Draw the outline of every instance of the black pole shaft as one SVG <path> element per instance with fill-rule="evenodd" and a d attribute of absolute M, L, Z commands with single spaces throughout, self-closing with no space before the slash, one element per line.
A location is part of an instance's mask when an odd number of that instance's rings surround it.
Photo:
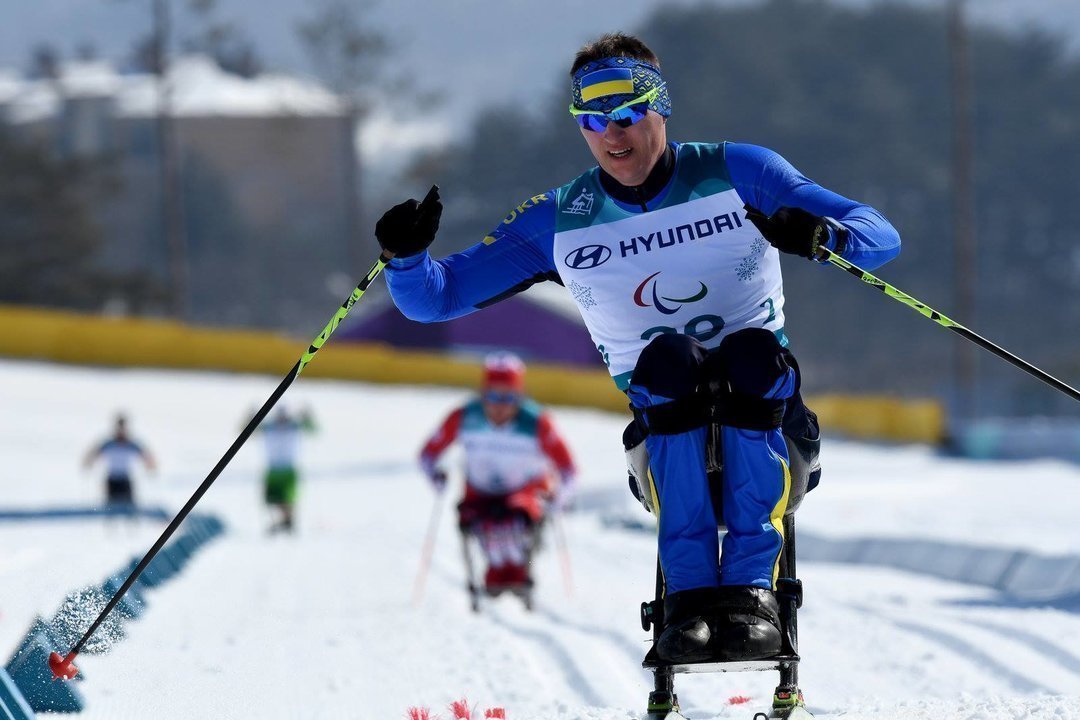
<path fill-rule="evenodd" d="M 947 328 L 1043 382 L 1080 402 L 1080 391 L 1019 357 L 1004 349 L 907 294 L 902 292 L 868 272 L 845 260 L 827 249 L 821 248 L 821 258 L 858 278 L 866 284 L 873 286 L 888 296 L 908 306 L 942 326 Z"/>
<path fill-rule="evenodd" d="M 109 601 L 88 629 L 68 653 L 67 660 L 71 660 L 81 649 L 94 632 L 134 583 L 239 450 L 301 372 L 327 340 L 352 307 L 361 297 L 393 256 L 384 251 L 379 258 L 307 350 L 300 358 L 222 457 Z M 437 196 L 437 186 L 433 186 L 424 201 Z"/>
<path fill-rule="evenodd" d="M 950 90 L 952 117 L 952 159 L 951 163 L 954 249 L 954 285 L 957 315 L 973 325 L 977 322 L 978 249 L 975 231 L 973 169 L 973 140 L 969 45 L 965 14 L 965 0 L 949 0 L 947 9 L 950 64 Z M 972 346 L 961 344 L 955 350 L 954 368 L 955 392 L 953 396 L 954 414 L 964 421 L 973 419 L 978 406 L 976 388 L 978 367 L 977 352 Z"/>
<path fill-rule="evenodd" d="M 290 386 L 298 374 L 301 362 L 298 361 L 240 434 L 186 503 L 173 519 L 107 604 L 89 628 L 71 650 L 69 654 L 77 654 L 104 619 L 126 593 L 203 496 L 235 455 Z"/>
<path fill-rule="evenodd" d="M 1080 401 L 1080 391 L 986 339 L 963 326 L 957 325 L 949 328 L 949 329 L 1008 362 L 1014 366 L 1026 372 L 1045 383 L 1069 396 L 1075 400 Z"/>

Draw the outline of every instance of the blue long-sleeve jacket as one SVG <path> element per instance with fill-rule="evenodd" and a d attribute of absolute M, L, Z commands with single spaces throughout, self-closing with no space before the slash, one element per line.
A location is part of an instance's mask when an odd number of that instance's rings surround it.
<path fill-rule="evenodd" d="M 628 341 L 639 344 L 657 331 L 687 332 L 710 344 L 729 332 L 753 324 L 782 332 L 782 295 L 776 251 L 763 243 L 741 209 L 745 203 L 771 216 L 780 207 L 799 207 L 816 215 L 833 217 L 850 231 L 843 258 L 865 269 L 874 269 L 898 255 L 901 241 L 894 227 L 877 211 L 815 184 L 774 151 L 750 144 L 672 143 L 676 163 L 669 183 L 642 205 L 622 203 L 603 190 L 596 167 L 565 185 L 534 196 L 517 207 L 482 241 L 462 252 L 435 261 L 427 252 L 392 261 L 386 278 L 393 300 L 407 317 L 424 322 L 451 320 L 502 300 L 538 282 L 552 280 L 568 286 L 599 348 Z M 622 322 L 637 312 L 643 327 Z M 644 317 L 650 310 L 658 323 Z M 629 359 L 637 350 L 625 347 Z"/>

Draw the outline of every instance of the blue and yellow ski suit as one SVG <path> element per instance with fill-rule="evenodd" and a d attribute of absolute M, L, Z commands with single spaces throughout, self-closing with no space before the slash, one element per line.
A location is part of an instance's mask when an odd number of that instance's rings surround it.
<path fill-rule="evenodd" d="M 407 317 L 422 322 L 445 321 L 470 313 L 545 281 L 559 282 L 569 290 L 614 381 L 638 409 L 668 402 L 664 381 L 633 384 L 634 372 L 646 348 L 662 335 L 693 337 L 707 351 L 716 351 L 727 337 L 750 328 L 767 329 L 786 348 L 779 254 L 746 218 L 745 204 L 771 215 L 780 207 L 795 207 L 839 221 L 850 233 L 842 257 L 869 270 L 897 256 L 901 244 L 897 232 L 879 212 L 814 184 L 773 151 L 749 144 L 669 143 L 659 182 L 647 183 L 648 192 L 622 187 L 596 166 L 565 185 L 531 197 L 512 211 L 479 244 L 437 261 L 426 252 L 392 261 L 386 278 L 393 300 Z M 650 469 L 659 507 L 659 552 L 668 592 L 721 585 L 772 587 L 783 540 L 781 520 L 787 505 L 790 480 L 786 447 L 779 430 L 759 431 L 724 428 L 724 524 L 728 526 L 722 557 L 705 469 L 705 428 L 672 435 L 649 435 Z M 776 400 L 793 396 L 799 379 L 790 367 L 760 392 Z M 658 378 L 664 369 L 649 368 L 648 377 Z"/>

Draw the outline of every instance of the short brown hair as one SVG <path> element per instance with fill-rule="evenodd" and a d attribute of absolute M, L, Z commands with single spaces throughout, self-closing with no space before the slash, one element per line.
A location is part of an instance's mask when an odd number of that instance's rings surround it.
<path fill-rule="evenodd" d="M 570 72 L 571 77 L 580 68 L 587 63 L 609 57 L 631 57 L 651 64 L 659 68 L 661 63 L 655 53 L 638 38 L 621 32 L 615 32 L 603 35 L 597 39 L 585 44 L 577 53 Z"/>

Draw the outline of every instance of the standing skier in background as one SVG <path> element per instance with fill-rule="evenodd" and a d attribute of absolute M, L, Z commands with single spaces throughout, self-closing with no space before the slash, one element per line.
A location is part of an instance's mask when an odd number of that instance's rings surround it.
<path fill-rule="evenodd" d="M 276 511 L 277 516 L 268 529 L 269 534 L 284 532 L 293 533 L 295 526 L 295 505 L 298 493 L 299 473 L 297 467 L 301 433 L 315 431 L 315 425 L 311 412 L 305 411 L 296 418 L 283 406 L 274 416 L 272 420 L 261 427 L 266 451 L 267 467 L 264 477 L 264 497 L 266 504 Z"/>
<path fill-rule="evenodd" d="M 112 436 L 90 450 L 83 459 L 83 468 L 88 471 L 98 457 L 103 458 L 106 468 L 105 491 L 105 504 L 107 508 L 119 508 L 133 511 L 136 505 L 132 478 L 135 461 L 140 459 L 148 471 L 156 472 L 156 464 L 153 457 L 143 446 L 136 442 L 129 436 L 126 416 L 120 412 L 116 417 Z"/>
<path fill-rule="evenodd" d="M 487 562 L 483 588 L 492 597 L 505 590 L 517 592 L 530 604 L 533 580 L 529 563 L 545 518 L 545 505 L 551 503 L 558 511 L 565 507 L 575 489 L 575 468 L 566 445 L 557 432 L 548 413 L 524 395 L 525 366 L 517 356 L 507 353 L 490 355 L 485 361 L 480 395 L 450 413 L 420 451 L 420 464 L 438 492 L 444 492 L 447 474 L 436 465 L 441 455 L 455 442 L 460 442 L 464 451 L 465 494 L 458 508 L 474 610 L 478 588 L 473 577 L 468 542 L 470 534 L 478 540 Z"/>
<path fill-rule="evenodd" d="M 801 401 L 799 371 L 786 334 L 780 251 L 816 261 L 823 247 L 864 268 L 876 268 L 899 254 L 899 235 L 878 211 L 816 185 L 775 152 L 750 144 L 668 142 L 666 130 L 672 107 L 657 56 L 638 39 L 616 32 L 582 47 L 571 66 L 571 113 L 597 165 L 565 185 L 531 196 L 475 246 L 437 262 L 427 251 L 438 228 L 441 206 L 436 193 L 392 207 L 378 222 L 375 233 L 383 249 L 394 256 L 386 276 L 394 302 L 409 319 L 427 322 L 449 320 L 485 307 L 548 279 L 568 288 L 617 386 L 627 393 L 635 416 L 632 432 L 643 436 L 649 459 L 635 472 L 642 496 L 658 516 L 658 549 L 665 586 L 664 626 L 654 650 L 667 663 L 770 658 L 781 652 L 782 640 L 775 588 L 792 482 L 785 436 L 812 449 L 818 441 L 817 421 Z M 719 446 L 722 450 L 722 497 L 712 498 L 708 472 L 719 464 Z M 717 529 L 720 519 L 728 529 L 721 554 Z M 709 443 L 711 427 L 720 438 Z"/>

